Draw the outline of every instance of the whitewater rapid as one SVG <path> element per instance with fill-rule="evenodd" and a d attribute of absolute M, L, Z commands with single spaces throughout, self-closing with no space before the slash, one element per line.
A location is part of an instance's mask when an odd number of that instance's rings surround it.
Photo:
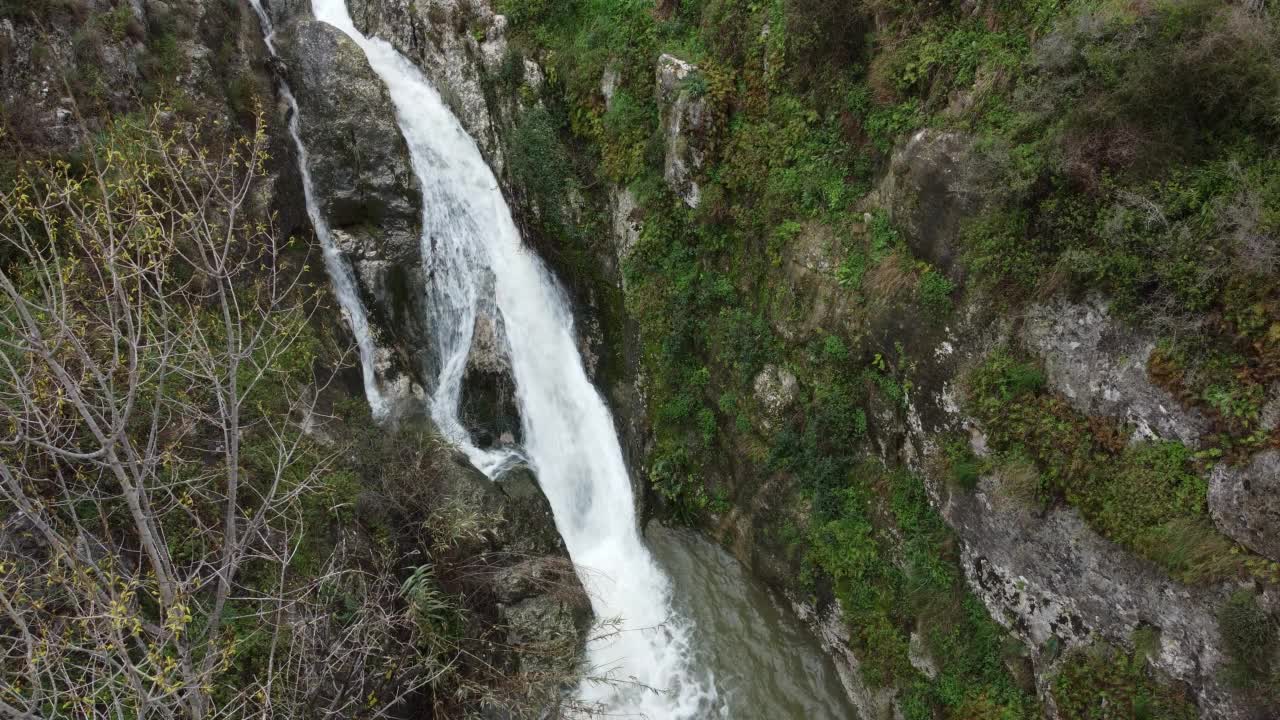
<path fill-rule="evenodd" d="M 424 298 L 432 326 L 437 379 L 429 400 L 431 414 L 443 433 L 461 447 L 481 470 L 493 477 L 518 460 L 530 463 L 550 503 L 559 530 L 591 598 L 596 618 L 606 623 L 588 644 L 588 678 L 577 688 L 580 703 L 610 715 L 663 719 L 706 718 L 725 714 L 712 677 L 696 668 L 691 655 L 691 622 L 673 610 L 670 581 L 657 566 L 638 533 L 631 485 L 611 414 L 584 370 L 566 297 L 538 257 L 525 247 L 495 178 L 476 145 L 420 71 L 383 40 L 363 36 L 355 27 L 343 0 L 311 0 L 315 19 L 334 25 L 358 44 L 388 89 L 423 192 L 423 256 L 432 279 Z M 523 449 L 477 449 L 458 418 L 461 386 L 476 320 L 481 315 L 496 319 L 511 366 L 522 421 Z M 304 148 L 297 133 L 297 104 L 287 97 L 294 114 L 290 129 L 300 154 L 308 209 L 324 248 L 327 268 L 359 343 L 370 402 L 378 415 L 386 404 L 373 377 L 374 346 L 349 268 L 334 248 L 313 196 Z M 262 18 L 270 47 L 270 23 L 257 0 L 250 0 Z"/>

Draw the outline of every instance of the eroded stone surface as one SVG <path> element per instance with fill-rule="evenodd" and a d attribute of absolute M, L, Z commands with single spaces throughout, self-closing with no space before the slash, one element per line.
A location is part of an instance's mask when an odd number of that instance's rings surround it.
<path fill-rule="evenodd" d="M 794 403 L 798 392 L 798 384 L 796 376 L 788 370 L 773 364 L 768 364 L 756 376 L 753 383 L 755 398 L 762 411 L 757 419 L 762 430 L 769 431 L 776 429 L 782 425 L 784 414 Z"/>
<path fill-rule="evenodd" d="M 619 269 L 639 240 L 641 228 L 641 223 L 638 217 L 638 205 L 634 196 L 629 189 L 613 186 L 611 193 L 610 211 L 612 222 L 612 236 Z M 625 279 L 625 273 L 619 273 L 619 275 Z"/>
<path fill-rule="evenodd" d="M 1113 318 L 1105 301 L 1095 296 L 1080 303 L 1064 299 L 1030 307 L 1022 334 L 1028 347 L 1043 358 L 1048 381 L 1054 390 L 1062 394 L 1075 409 L 1088 415 L 1120 418 L 1135 425 L 1134 440 L 1153 439 L 1177 440 L 1194 448 L 1208 428 L 1207 420 L 1197 411 L 1183 408 L 1174 397 L 1150 381 L 1146 367 L 1156 342 L 1151 337 Z"/>
<path fill-rule="evenodd" d="M 466 498 L 464 507 L 480 510 L 479 522 L 488 526 L 485 532 L 474 537 L 459 538 L 459 551 L 472 552 L 489 563 L 479 575 L 497 603 L 498 617 L 507 628 L 506 642 L 515 652 L 521 670 L 538 679 L 527 690 L 549 710 L 558 706 L 562 696 L 561 678 L 573 677 L 590 628 L 591 614 L 589 599 L 575 572 L 562 539 L 555 526 L 550 505 L 532 473 L 526 466 L 514 468 L 495 481 L 481 474 L 459 453 L 453 463 L 443 463 L 436 470 L 442 474 L 449 497 Z M 552 710 L 548 717 L 560 716 Z"/>
<path fill-rule="evenodd" d="M 1258 553 L 1280 562 L 1280 451 L 1268 450 L 1257 454 L 1246 464 L 1236 466 L 1221 462 L 1211 473 L 1208 495 L 1209 508 L 1215 524 L 1220 531 Z"/>
<path fill-rule="evenodd" d="M 957 323 L 930 353 L 913 347 L 907 351 L 921 360 L 917 384 L 910 393 L 907 417 L 928 417 L 929 422 L 904 422 L 908 440 L 899 447 L 899 459 L 923 474 L 932 501 L 961 540 L 961 563 L 969 585 L 996 620 L 1021 638 L 1030 652 L 1040 690 L 1047 690 L 1058 654 L 1045 650 L 1053 645 L 1061 649 L 1087 645 L 1098 638 L 1124 645 L 1138 626 L 1148 625 L 1160 629 L 1161 647 L 1152 664 L 1164 676 L 1187 683 L 1197 698 L 1205 718 L 1251 720 L 1256 709 L 1222 682 L 1220 670 L 1223 660 L 1215 613 L 1233 586 L 1189 587 L 1170 578 L 1157 567 L 1097 534 L 1072 508 L 1059 506 L 1041 514 L 1035 504 L 1017 500 L 1017 487 L 998 474 L 983 478 L 973 493 L 952 489 L 927 460 L 938 452 L 938 433 L 968 430 L 979 455 L 986 451 L 980 426 L 964 414 L 953 386 L 963 373 L 1009 337 L 1014 322 L 1006 318 L 993 325 L 971 306 L 957 311 Z M 1101 341 L 1108 333 L 1121 334 L 1096 304 L 1089 310 L 1064 301 L 1051 304 L 1030 322 L 1063 323 L 1076 328 L 1081 319 L 1095 340 L 1074 346 L 1071 332 L 1024 328 L 1024 341 L 1042 357 L 1054 388 L 1065 394 L 1067 386 L 1074 389 L 1081 408 L 1122 414 L 1132 406 L 1149 413 L 1158 408 L 1141 404 L 1152 395 L 1133 392 L 1133 386 L 1153 389 L 1145 378 L 1145 360 L 1130 362 L 1124 354 L 1132 335 Z M 1136 374 L 1117 383 L 1078 387 L 1071 372 L 1087 375 L 1091 366 L 1108 378 L 1120 368 Z M 1104 390 L 1117 385 L 1122 388 L 1118 396 Z M 1150 427 L 1182 427 L 1147 421 Z M 1046 335 L 1061 339 L 1043 343 Z"/>
<path fill-rule="evenodd" d="M 1125 645 L 1136 628 L 1147 624 L 1160 630 L 1161 647 L 1152 664 L 1168 676 L 1188 683 L 1196 693 L 1205 717 L 1241 719 L 1251 717 L 1222 681 L 1218 669 L 1222 661 L 1215 611 L 1225 596 L 1222 588 L 1193 588 L 1174 581 L 1152 565 L 1104 539 L 1086 525 L 1073 509 L 1054 509 L 1042 518 L 1004 503 L 992 502 L 999 480 L 986 477 L 975 494 L 951 494 L 943 508 L 944 516 L 963 539 L 962 563 L 970 585 L 997 621 L 1011 629 L 1036 653 L 1052 638 L 1064 648 L 1086 645 L 1097 637 Z M 1041 658 L 1037 669 L 1043 675 L 1047 658 Z"/>
<path fill-rule="evenodd" d="M 656 72 L 657 94 L 665 143 L 664 177 L 669 187 L 691 208 L 697 208 L 701 198 L 701 190 L 696 178 L 706 160 L 700 135 L 705 129 L 707 111 L 705 101 L 695 93 L 689 81 L 698 71 L 696 66 L 669 54 L 663 54 L 658 59 Z"/>

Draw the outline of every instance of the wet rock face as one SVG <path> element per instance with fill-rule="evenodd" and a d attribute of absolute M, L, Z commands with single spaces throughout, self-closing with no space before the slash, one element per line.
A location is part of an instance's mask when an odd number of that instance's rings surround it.
<path fill-rule="evenodd" d="M 562 646 L 571 650 L 558 658 L 553 654 L 522 655 L 522 671 L 546 673 L 548 677 L 565 677 L 571 675 L 572 667 L 564 667 L 565 657 L 584 647 L 592 619 L 589 599 L 577 575 L 562 539 L 556 528 L 551 508 L 534 475 L 527 467 L 511 469 L 491 485 L 501 498 L 501 515 L 504 521 L 503 552 L 516 560 L 493 576 L 492 587 L 500 608 L 500 616 L 509 628 L 508 644 L 518 648 L 527 643 L 539 648 Z M 543 687 L 533 688 L 548 708 L 559 704 L 561 687 L 545 682 Z"/>
<path fill-rule="evenodd" d="M 411 166 L 408 149 L 396 123 L 395 111 L 385 86 L 369 66 L 360 48 L 340 31 L 324 23 L 300 17 L 278 31 L 280 53 L 287 66 L 287 79 L 299 104 L 301 137 L 309 152 L 308 164 L 320 210 L 334 230 L 343 231 L 345 251 L 356 261 L 365 258 L 402 263 L 420 258 L 421 193 Z"/>
<path fill-rule="evenodd" d="M 421 295 L 427 279 L 422 260 L 421 231 L 422 196 L 388 91 L 369 65 L 362 50 L 340 30 L 312 19 L 308 3 L 279 0 L 272 4 L 280 69 L 299 105 L 299 134 L 307 153 L 307 163 L 318 208 L 330 229 L 333 243 L 353 271 L 364 308 L 368 311 L 378 352 L 375 370 L 385 393 L 401 412 L 413 405 L 425 384 L 419 371 L 430 328 Z"/>
<path fill-rule="evenodd" d="M 1178 440 L 1193 448 L 1208 429 L 1207 420 L 1197 411 L 1184 409 L 1174 397 L 1150 381 L 1146 364 L 1155 346 L 1154 339 L 1112 318 L 1104 300 L 1095 297 L 1080 303 L 1063 300 L 1030 308 L 1023 332 L 1025 344 L 1043 358 L 1050 385 L 1069 400 L 1078 411 L 1089 415 L 1121 418 L 1135 426 L 1134 440 L 1153 439 Z"/>
<path fill-rule="evenodd" d="M 894 223 L 901 229 L 914 255 L 928 261 L 953 277 L 959 277 L 958 257 L 961 223 L 995 199 L 987 194 L 992 186 L 989 166 L 975 149 L 972 139 L 964 134 L 927 129 L 920 131 L 893 152 L 888 171 L 867 202 L 868 207 L 879 207 L 887 210 Z"/>
<path fill-rule="evenodd" d="M 476 585 L 472 590 L 494 599 L 497 618 L 506 628 L 505 645 L 518 670 L 536 679 L 527 689 L 530 705 L 548 709 L 548 717 L 559 717 L 555 710 L 562 700 L 561 678 L 573 677 L 590 629 L 592 615 L 589 601 L 555 525 L 551 509 L 531 470 L 522 466 L 509 470 L 495 482 L 478 471 L 458 452 L 453 458 L 434 467 L 440 494 L 476 511 L 475 520 L 483 526 L 481 531 L 462 538 L 455 551 L 476 557 Z"/>
<path fill-rule="evenodd" d="M 521 552 L 550 555 L 560 554 L 567 556 L 565 545 L 555 526 L 552 510 L 532 470 L 523 464 L 503 473 L 495 482 L 502 496 L 505 510 L 504 515 L 511 527 L 510 533 L 511 541 L 519 545 Z"/>
<path fill-rule="evenodd" d="M 708 119 L 705 101 L 696 93 L 692 80 L 698 73 L 697 67 L 669 54 L 663 54 L 658 60 L 656 74 L 657 98 L 661 114 L 661 124 L 665 140 L 664 177 L 669 187 L 691 208 L 696 208 L 700 201 L 700 188 L 695 178 L 703 166 L 705 153 L 701 146 L 701 137 Z"/>
<path fill-rule="evenodd" d="M 509 352 L 500 315 L 495 312 L 478 314 L 473 331 L 472 344 L 463 379 L 460 419 L 480 448 L 517 445 L 522 439 L 520 414 L 515 392 L 515 383 L 509 359 Z"/>
<path fill-rule="evenodd" d="M 1215 467 L 1210 478 L 1208 497 L 1209 508 L 1215 524 L 1219 530 L 1252 550 L 1273 560 L 1280 561 L 1280 451 L 1268 450 L 1254 456 L 1249 463 L 1233 467 L 1224 462 Z"/>

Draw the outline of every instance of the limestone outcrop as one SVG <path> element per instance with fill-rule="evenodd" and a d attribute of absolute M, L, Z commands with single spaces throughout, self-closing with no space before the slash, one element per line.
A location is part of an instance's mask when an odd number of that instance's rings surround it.
<path fill-rule="evenodd" d="M 670 54 L 664 54 L 658 58 L 656 74 L 656 94 L 661 114 L 661 124 L 665 145 L 664 178 L 671 189 L 691 208 L 696 208 L 701 200 L 701 190 L 696 177 L 704 164 L 705 152 L 701 144 L 702 134 L 709 119 L 705 100 L 700 96 L 695 83 L 699 71 L 697 67 Z"/>

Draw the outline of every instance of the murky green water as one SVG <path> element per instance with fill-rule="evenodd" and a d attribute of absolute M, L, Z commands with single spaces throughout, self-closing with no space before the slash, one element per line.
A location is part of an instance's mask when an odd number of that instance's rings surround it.
<path fill-rule="evenodd" d="M 697 663 L 713 672 L 725 709 L 723 717 L 739 720 L 856 720 L 857 715 L 846 697 L 836 671 L 811 632 L 761 586 L 756 583 L 728 553 L 691 532 L 666 528 L 653 522 L 645 534 L 654 556 L 672 578 L 676 608 L 694 621 Z"/>

